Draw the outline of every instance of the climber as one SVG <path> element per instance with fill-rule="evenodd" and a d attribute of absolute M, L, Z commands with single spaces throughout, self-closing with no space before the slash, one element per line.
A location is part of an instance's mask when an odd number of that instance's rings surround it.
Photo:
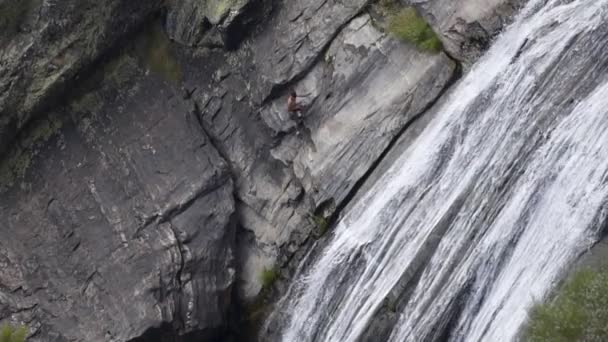
<path fill-rule="evenodd" d="M 302 118 L 302 112 L 303 108 L 301 104 L 297 102 L 297 94 L 295 90 L 291 90 L 287 103 L 287 107 L 289 114 L 293 116 L 294 114 L 297 115 L 297 118 Z"/>

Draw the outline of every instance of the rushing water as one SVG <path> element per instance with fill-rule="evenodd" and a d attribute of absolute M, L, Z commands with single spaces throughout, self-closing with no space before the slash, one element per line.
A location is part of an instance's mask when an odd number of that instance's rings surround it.
<path fill-rule="evenodd" d="M 340 222 L 328 244 L 310 267 L 304 270 L 270 318 L 270 326 L 279 327 L 273 336 L 280 341 L 331 341 L 338 342 L 355 341 L 361 337 L 388 296 L 401 296 L 396 305 L 397 316 L 382 339 L 393 341 L 507 341 L 515 339 L 531 305 L 545 296 L 570 264 L 597 240 L 608 208 L 608 74 L 608 0 L 532 0 L 515 21 L 451 93 L 427 128 L 382 177 L 371 191 Z"/>

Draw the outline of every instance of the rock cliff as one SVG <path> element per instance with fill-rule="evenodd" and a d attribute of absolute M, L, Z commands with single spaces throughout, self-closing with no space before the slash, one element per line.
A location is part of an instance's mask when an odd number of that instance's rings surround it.
<path fill-rule="evenodd" d="M 457 76 L 457 63 L 444 53 L 431 55 L 386 34 L 370 14 L 370 0 L 337 1 L 189 0 L 171 2 L 7 0 L 0 2 L 0 45 L 0 263 L 0 320 L 28 324 L 32 341 L 106 341 L 153 340 L 164 331 L 205 341 L 225 336 L 235 301 L 247 302 L 258 296 L 263 286 L 261 272 L 289 265 L 322 228 L 319 223 L 345 205 L 397 139 L 435 101 Z M 467 64 L 475 59 L 502 24 L 495 13 L 507 18 L 513 1 L 494 1 L 497 12 L 479 8 L 477 0 L 417 2 L 440 35 L 449 54 Z M 286 95 L 292 88 L 304 96 L 304 118 L 292 118 L 285 110 Z M 483 45 L 473 28 L 484 26 Z"/>
<path fill-rule="evenodd" d="M 446 50 L 453 57 L 463 62 L 467 66 L 476 60 L 486 50 L 493 39 L 510 20 L 517 11 L 526 1 L 522 0 L 459 0 L 451 1 L 429 0 L 407 0 L 403 2 L 416 6 L 441 36 Z"/>

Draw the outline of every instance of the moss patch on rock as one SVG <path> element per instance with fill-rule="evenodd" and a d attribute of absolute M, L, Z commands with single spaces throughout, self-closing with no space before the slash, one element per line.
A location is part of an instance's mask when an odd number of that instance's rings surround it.
<path fill-rule="evenodd" d="M 329 220 L 325 217 L 322 215 L 318 215 L 310 214 L 309 217 L 312 221 L 315 227 L 315 231 L 314 232 L 316 237 L 319 238 L 323 236 L 328 232 L 330 225 Z"/>
<path fill-rule="evenodd" d="M 260 293 L 252 300 L 246 303 L 243 308 L 242 313 L 243 336 L 257 336 L 264 320 L 268 315 L 272 308 L 272 302 L 271 298 L 275 295 L 273 287 L 280 277 L 280 270 L 277 265 L 270 268 L 264 268 L 259 277 L 262 287 Z"/>
<path fill-rule="evenodd" d="M 414 8 L 408 7 L 390 15 L 388 21 L 388 29 L 393 35 L 402 40 L 411 43 L 421 50 L 433 53 L 439 53 L 442 49 L 442 44 L 438 37 L 427 22 L 426 22 Z"/>
<path fill-rule="evenodd" d="M 267 289 L 269 288 L 279 279 L 280 275 L 279 269 L 277 267 L 274 267 L 270 268 L 266 268 L 261 272 L 260 276 L 260 280 L 263 289 Z"/>
<path fill-rule="evenodd" d="M 534 342 L 573 341 L 608 341 L 608 292 L 608 269 L 601 270 L 581 269 L 573 274 L 559 290 L 553 300 L 545 303 L 539 303 L 531 310 L 530 317 L 524 335 L 524 340 Z"/>
<path fill-rule="evenodd" d="M 0 342 L 25 342 L 27 335 L 27 329 L 25 326 L 15 327 L 8 325 L 4 325 L 0 330 Z"/>
<path fill-rule="evenodd" d="M 443 50 L 443 46 L 438 36 L 415 8 L 410 6 L 405 7 L 395 0 L 380 0 L 377 6 L 374 7 L 381 18 L 379 25 L 398 39 L 412 44 L 422 51 L 433 53 L 438 53 Z"/>

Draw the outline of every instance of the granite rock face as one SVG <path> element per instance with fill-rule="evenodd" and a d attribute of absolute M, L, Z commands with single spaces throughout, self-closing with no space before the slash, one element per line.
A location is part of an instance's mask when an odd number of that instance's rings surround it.
<path fill-rule="evenodd" d="M 175 41 L 191 47 L 213 47 L 233 49 L 237 47 L 240 42 L 246 35 L 252 24 L 261 18 L 262 14 L 267 12 L 271 7 L 268 1 L 260 0 L 256 1 L 244 0 L 183 0 L 169 3 L 169 9 L 166 21 L 167 34 Z"/>
<path fill-rule="evenodd" d="M 330 216 L 346 203 L 404 130 L 433 104 L 453 79 L 457 65 L 445 54 L 429 55 L 380 31 L 367 13 L 368 0 L 314 0 L 304 1 L 186 0 L 167 3 L 109 0 L 100 2 L 30 1 L 18 11 L 19 22 L 0 21 L 15 32 L 0 35 L 0 263 L 0 321 L 23 322 L 29 326 L 33 341 L 126 341 L 155 334 L 156 329 L 170 329 L 177 335 L 196 334 L 197 340 L 211 340 L 226 331 L 229 312 L 235 300 L 251 300 L 259 294 L 263 286 L 260 276 L 264 269 L 280 268 L 293 261 L 320 228 L 317 218 Z M 305 108 L 300 119 L 286 113 L 286 97 L 291 88 L 301 94 Z M 0 8 L 17 2 L 0 0 Z"/>
<path fill-rule="evenodd" d="M 138 28 L 154 13 L 160 8 L 162 0 L 155 0 L 139 2 L 127 0 L 109 0 L 105 1 L 87 0 L 82 1 L 68 0 L 55 1 L 45 0 L 2 0 L 0 4 L 0 154 L 2 154 L 15 136 L 35 114 L 39 114 L 59 102 L 65 91 L 78 76 L 79 72 L 91 66 L 94 61 L 113 47 L 125 34 Z"/>
<path fill-rule="evenodd" d="M 467 66 L 473 63 L 486 50 L 493 39 L 511 19 L 520 7 L 524 4 L 526 0 L 406 0 L 405 2 L 416 6 L 440 36 L 448 53 L 455 58 L 462 62 Z"/>
<path fill-rule="evenodd" d="M 33 341 L 125 341 L 139 336 L 151 328 L 169 322 L 178 331 L 204 331 L 211 336 L 224 326 L 235 275 L 234 244 L 236 223 L 232 181 L 226 163 L 215 150 L 182 96 L 170 82 L 142 68 L 134 57 L 127 55 L 118 58 L 91 81 L 90 90 L 72 94 L 73 101 L 35 122 L 2 163 L 2 195 L 0 201 L 0 256 L 3 266 L 0 272 L 0 317 L 27 323 L 34 334 Z"/>
<path fill-rule="evenodd" d="M 342 203 L 380 156 L 392 140 L 413 118 L 422 113 L 448 83 L 454 70 L 454 64 L 444 55 L 429 56 L 384 35 L 372 26 L 371 18 L 365 15 L 352 20 L 338 36 L 324 55 L 324 60 L 316 65 L 305 78 L 294 85 L 299 93 L 308 94 L 303 123 L 299 125 L 284 110 L 284 98 L 269 103 L 261 109 L 261 115 L 267 125 L 275 131 L 285 135 L 270 152 L 273 157 L 289 168 L 302 188 L 303 203 L 314 203 L 311 213 L 326 209 L 330 212 Z M 252 228 L 260 243 L 267 246 L 272 241 L 280 241 L 273 237 L 264 236 L 265 231 Z M 291 229 L 288 225 L 282 231 Z"/>
<path fill-rule="evenodd" d="M 274 10 L 276 14 L 265 24 L 263 29 L 251 40 L 252 58 L 256 67 L 255 73 L 258 86 L 253 92 L 254 100 L 266 101 L 282 94 L 285 90 L 285 86 L 305 76 L 308 72 L 323 56 L 323 51 L 333 42 L 344 26 L 363 11 L 370 1 L 364 0 L 341 1 L 337 0 L 311 0 L 309 1 L 287 1 L 279 2 Z"/>
<path fill-rule="evenodd" d="M 315 35 L 330 36 L 339 31 L 326 48 L 323 44 L 305 45 L 283 45 L 279 43 L 292 40 L 295 28 L 281 21 L 247 40 L 240 52 L 227 54 L 218 50 L 195 58 L 185 58 L 184 86 L 190 90 L 203 125 L 222 154 L 229 162 L 236 178 L 237 209 L 241 231 L 239 235 L 240 293 L 246 299 L 255 298 L 262 286 L 259 276 L 263 270 L 284 265 L 309 237 L 315 226 L 313 216 L 321 211 L 327 215 L 340 205 L 403 127 L 426 108 L 439 94 L 449 81 L 454 70 L 454 63 L 442 54 L 434 56 L 418 52 L 414 48 L 395 41 L 373 27 L 370 17 L 366 15 L 355 16 L 362 8 L 350 6 L 351 16 L 327 6 L 328 12 L 317 12 L 315 17 L 326 18 L 327 25 L 308 26 L 309 32 L 298 34 L 303 37 Z M 307 107 L 302 120 L 294 120 L 286 111 L 286 93 L 292 87 L 305 97 L 301 98 Z M 278 9 L 277 18 L 299 18 L 306 13 L 295 2 Z M 260 49 L 271 41 L 277 46 Z"/>

